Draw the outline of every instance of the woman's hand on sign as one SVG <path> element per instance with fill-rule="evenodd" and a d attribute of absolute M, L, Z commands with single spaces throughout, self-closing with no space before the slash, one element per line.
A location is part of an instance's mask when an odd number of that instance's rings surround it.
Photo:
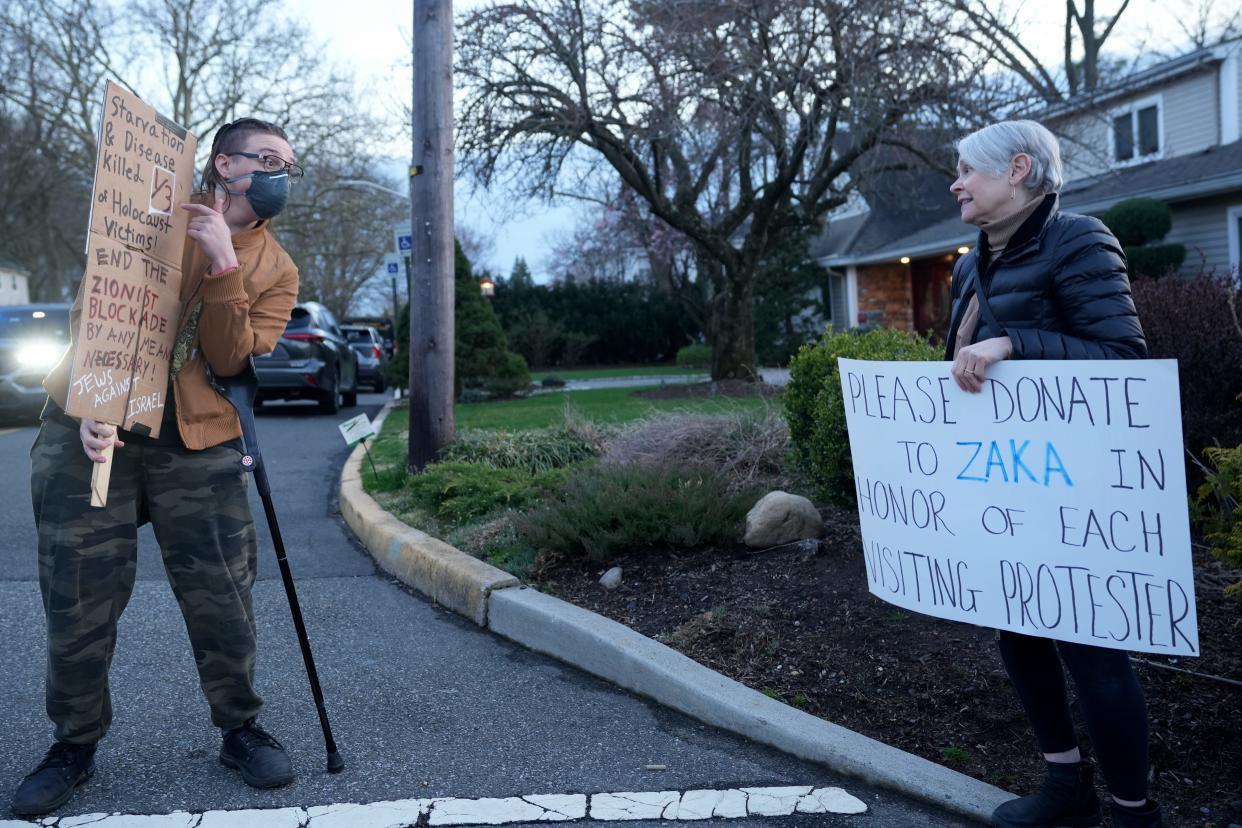
<path fill-rule="evenodd" d="M 102 453 L 109 445 L 117 447 L 123 447 L 124 443 L 116 438 L 117 431 L 114 426 L 89 419 L 82 419 L 80 427 L 80 436 L 84 451 L 91 462 L 100 463 L 107 462 Z"/>
<path fill-rule="evenodd" d="M 191 215 L 187 235 L 198 243 L 211 264 L 211 273 L 219 273 L 233 269 L 238 265 L 231 237 L 231 231 L 223 216 L 224 208 L 224 199 L 222 195 L 217 195 L 212 206 L 189 203 L 181 205 Z"/>
<path fill-rule="evenodd" d="M 976 393 L 982 390 L 987 369 L 992 365 L 1011 356 L 1013 351 L 1012 341 L 1006 336 L 987 339 L 960 349 L 951 368 L 951 374 L 961 389 L 968 392 Z"/>

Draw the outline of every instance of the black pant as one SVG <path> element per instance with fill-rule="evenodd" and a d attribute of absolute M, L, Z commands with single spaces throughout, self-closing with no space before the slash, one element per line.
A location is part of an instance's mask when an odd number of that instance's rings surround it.
<path fill-rule="evenodd" d="M 1147 795 L 1148 754 L 1148 721 L 1145 700 L 1127 652 L 1000 631 L 998 639 L 1002 659 L 1030 721 L 1042 753 L 1060 753 L 1079 747 L 1069 707 L 1061 664 L 1063 661 L 1074 681 L 1089 735 L 1110 793 L 1121 800 L 1144 800 Z"/>

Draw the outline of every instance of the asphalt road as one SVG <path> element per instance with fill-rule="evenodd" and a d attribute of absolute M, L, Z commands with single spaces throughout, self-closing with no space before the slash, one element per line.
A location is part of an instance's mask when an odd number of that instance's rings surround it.
<path fill-rule="evenodd" d="M 445 796 L 478 797 L 806 784 L 841 786 L 871 806 L 865 816 L 805 815 L 782 819 L 747 819 L 745 825 L 959 826 L 968 824 L 691 720 L 548 658 L 523 650 L 412 594 L 377 570 L 337 514 L 335 485 L 347 451 L 335 425 L 361 411 L 377 414 L 385 397 L 363 394 L 358 407 L 327 418 L 307 404 L 269 404 L 257 420 L 276 507 L 318 663 L 332 724 L 348 768 L 340 775 L 325 774 L 322 742 L 260 504 L 251 492 L 263 548 L 254 596 L 260 635 L 258 682 L 267 704 L 261 721 L 290 748 L 299 776 L 293 785 L 274 791 L 256 792 L 216 762 L 219 740 L 198 687 L 190 647 L 149 526 L 140 533 L 138 585 L 122 620 L 112 677 L 116 721 L 97 754 L 98 773 L 58 815 L 106 812 L 145 813 L 320 805 Z M 0 704 L 0 820 L 8 816 L 8 796 L 50 743 L 51 730 L 42 708 L 44 634 L 35 560 L 35 537 L 28 498 L 29 454 L 35 427 L 0 428 L 0 537 Z"/>

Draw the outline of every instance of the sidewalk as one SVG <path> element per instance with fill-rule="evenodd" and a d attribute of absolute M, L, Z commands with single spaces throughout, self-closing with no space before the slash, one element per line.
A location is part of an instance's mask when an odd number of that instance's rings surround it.
<path fill-rule="evenodd" d="M 407 585 L 501 637 L 550 656 L 714 726 L 850 776 L 984 823 L 995 807 L 1012 795 L 995 787 L 805 713 L 748 688 L 620 624 L 520 584 L 517 579 L 395 519 L 362 490 L 360 472 L 363 453 L 356 449 L 341 473 L 340 512 L 379 565 Z"/>
<path fill-rule="evenodd" d="M 709 381 L 709 376 L 701 374 L 638 376 L 573 380 L 566 380 L 564 387 L 538 388 L 534 393 L 547 393 L 559 391 L 588 390 L 598 389 L 689 384 Z M 785 368 L 759 368 L 761 380 L 767 384 L 783 386 L 787 384 L 789 379 L 789 369 Z"/>

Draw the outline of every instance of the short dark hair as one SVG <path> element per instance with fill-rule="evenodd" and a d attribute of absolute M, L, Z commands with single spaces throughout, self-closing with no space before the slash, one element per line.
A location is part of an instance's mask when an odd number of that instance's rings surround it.
<path fill-rule="evenodd" d="M 278 125 L 255 118 L 242 118 L 232 122 L 224 124 L 216 131 L 209 156 L 202 172 L 202 183 L 204 191 L 210 191 L 216 188 L 226 189 L 222 178 L 214 166 L 214 160 L 217 155 L 234 153 L 242 150 L 249 136 L 258 133 L 274 135 L 288 142 L 286 132 Z"/>

